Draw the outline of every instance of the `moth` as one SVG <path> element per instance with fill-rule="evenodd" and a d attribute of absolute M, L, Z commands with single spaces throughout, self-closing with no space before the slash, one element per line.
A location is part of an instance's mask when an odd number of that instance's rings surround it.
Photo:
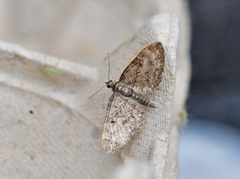
<path fill-rule="evenodd" d="M 162 80 L 162 75 L 164 68 L 164 64 L 165 58 L 163 46 L 160 42 L 156 42 L 144 48 L 126 68 L 121 75 L 119 81 L 110 80 L 105 83 L 107 87 L 112 89 L 113 93 L 109 100 L 103 129 L 102 134 L 102 146 L 105 152 L 112 153 L 126 145 L 136 133 L 142 129 L 146 120 L 145 115 L 146 107 L 152 108 L 156 108 L 158 106 L 155 104 L 144 95 L 148 91 L 153 91 L 153 89 L 157 87 Z"/>

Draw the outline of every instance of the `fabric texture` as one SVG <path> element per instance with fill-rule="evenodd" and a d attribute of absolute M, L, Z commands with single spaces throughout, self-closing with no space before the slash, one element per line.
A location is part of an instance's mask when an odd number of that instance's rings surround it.
<path fill-rule="evenodd" d="M 157 178 L 178 178 L 178 162 L 177 158 L 179 114 L 184 107 L 188 86 L 190 67 L 188 52 L 189 28 L 186 2 L 172 1 L 132 1 L 119 3 L 119 1 L 98 3 L 94 1 L 62 1 L 58 3 L 51 1 L 13 1 L 1 1 L 1 9 L 7 16 L 1 16 L 0 38 L 9 42 L 1 41 L 0 46 L 0 95 L 1 141 L 1 161 L 0 178 L 106 178 L 111 176 L 120 165 L 135 161 L 141 161 L 149 166 L 149 174 L 145 178 L 153 176 Z M 127 146 L 116 153 L 111 155 L 104 153 L 101 142 L 101 134 L 108 101 L 112 93 L 105 88 L 91 100 L 87 99 L 102 86 L 107 79 L 108 73 L 108 62 L 106 58 L 106 52 L 110 53 L 111 62 L 110 77 L 117 80 L 122 72 L 135 56 L 145 47 L 156 41 L 162 42 L 166 56 L 166 63 L 164 69 L 163 80 L 154 93 L 156 102 L 161 108 L 149 111 L 145 128 L 129 142 Z M 41 54 L 44 53 L 55 57 Z M 23 47 L 14 44 L 21 44 Z"/>

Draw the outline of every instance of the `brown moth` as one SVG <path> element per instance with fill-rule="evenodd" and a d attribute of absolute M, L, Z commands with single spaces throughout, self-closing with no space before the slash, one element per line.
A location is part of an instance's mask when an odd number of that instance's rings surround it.
<path fill-rule="evenodd" d="M 156 108 L 157 106 L 151 101 L 143 95 L 142 96 L 141 92 L 144 88 L 150 91 L 157 87 L 162 80 L 162 75 L 164 68 L 164 64 L 165 58 L 163 46 L 160 42 L 156 42 L 144 48 L 137 56 L 128 66 L 124 71 L 120 77 L 119 81 L 114 81 L 110 80 L 106 83 L 107 87 L 112 89 L 113 93 L 109 101 L 102 134 L 102 145 L 105 152 L 111 153 L 121 148 L 129 142 L 132 137 L 137 131 L 141 130 L 143 126 L 146 121 L 145 116 L 146 107 Z M 138 92 L 134 91 L 137 90 Z"/>

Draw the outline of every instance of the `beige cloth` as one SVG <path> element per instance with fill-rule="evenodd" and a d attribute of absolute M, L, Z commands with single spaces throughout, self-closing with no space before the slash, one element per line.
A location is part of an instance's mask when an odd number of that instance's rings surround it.
<path fill-rule="evenodd" d="M 3 11 L 7 16 L 2 17 L 0 33 L 1 39 L 20 44 L 30 49 L 68 59 L 64 60 L 29 51 L 21 47 L 1 41 L 0 46 L 0 106 L 1 144 L 0 153 L 1 159 L 0 178 L 106 178 L 111 176 L 119 165 L 130 161 L 149 160 L 151 175 L 157 178 L 176 178 L 178 173 L 177 160 L 178 134 L 178 115 L 183 108 L 187 93 L 189 76 L 188 45 L 189 36 L 188 24 L 184 2 L 174 1 L 152 1 L 146 4 L 142 1 L 118 1 L 114 3 L 91 1 L 64 1 L 58 4 L 54 1 L 21 1 L 1 1 Z M 101 87 L 107 79 L 108 68 L 106 59 L 100 62 L 107 52 L 111 52 L 111 78 L 117 80 L 124 69 L 134 57 L 139 53 L 141 49 L 155 41 L 161 41 L 164 47 L 166 56 L 166 63 L 163 80 L 156 94 L 156 98 L 162 107 L 153 112 L 149 113 L 148 122 L 143 131 L 132 140 L 128 146 L 128 150 L 124 149 L 112 155 L 104 153 L 101 146 L 101 132 L 107 105 L 111 92 L 104 89 L 91 100 L 87 98 Z M 179 33 L 179 18 L 173 13 L 160 13 L 148 19 L 151 15 L 162 9 L 172 11 L 180 16 L 182 26 L 182 34 Z M 173 2 L 175 2 L 175 9 L 168 9 Z M 81 64 L 79 62 L 94 66 L 99 67 L 92 67 Z M 179 36 L 181 40 L 178 50 Z"/>

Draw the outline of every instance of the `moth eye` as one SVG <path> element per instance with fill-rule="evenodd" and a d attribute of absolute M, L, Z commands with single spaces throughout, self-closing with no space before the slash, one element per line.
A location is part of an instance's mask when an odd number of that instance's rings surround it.
<path fill-rule="evenodd" d="M 110 88 L 112 86 L 108 85 L 107 84 L 107 88 Z"/>

